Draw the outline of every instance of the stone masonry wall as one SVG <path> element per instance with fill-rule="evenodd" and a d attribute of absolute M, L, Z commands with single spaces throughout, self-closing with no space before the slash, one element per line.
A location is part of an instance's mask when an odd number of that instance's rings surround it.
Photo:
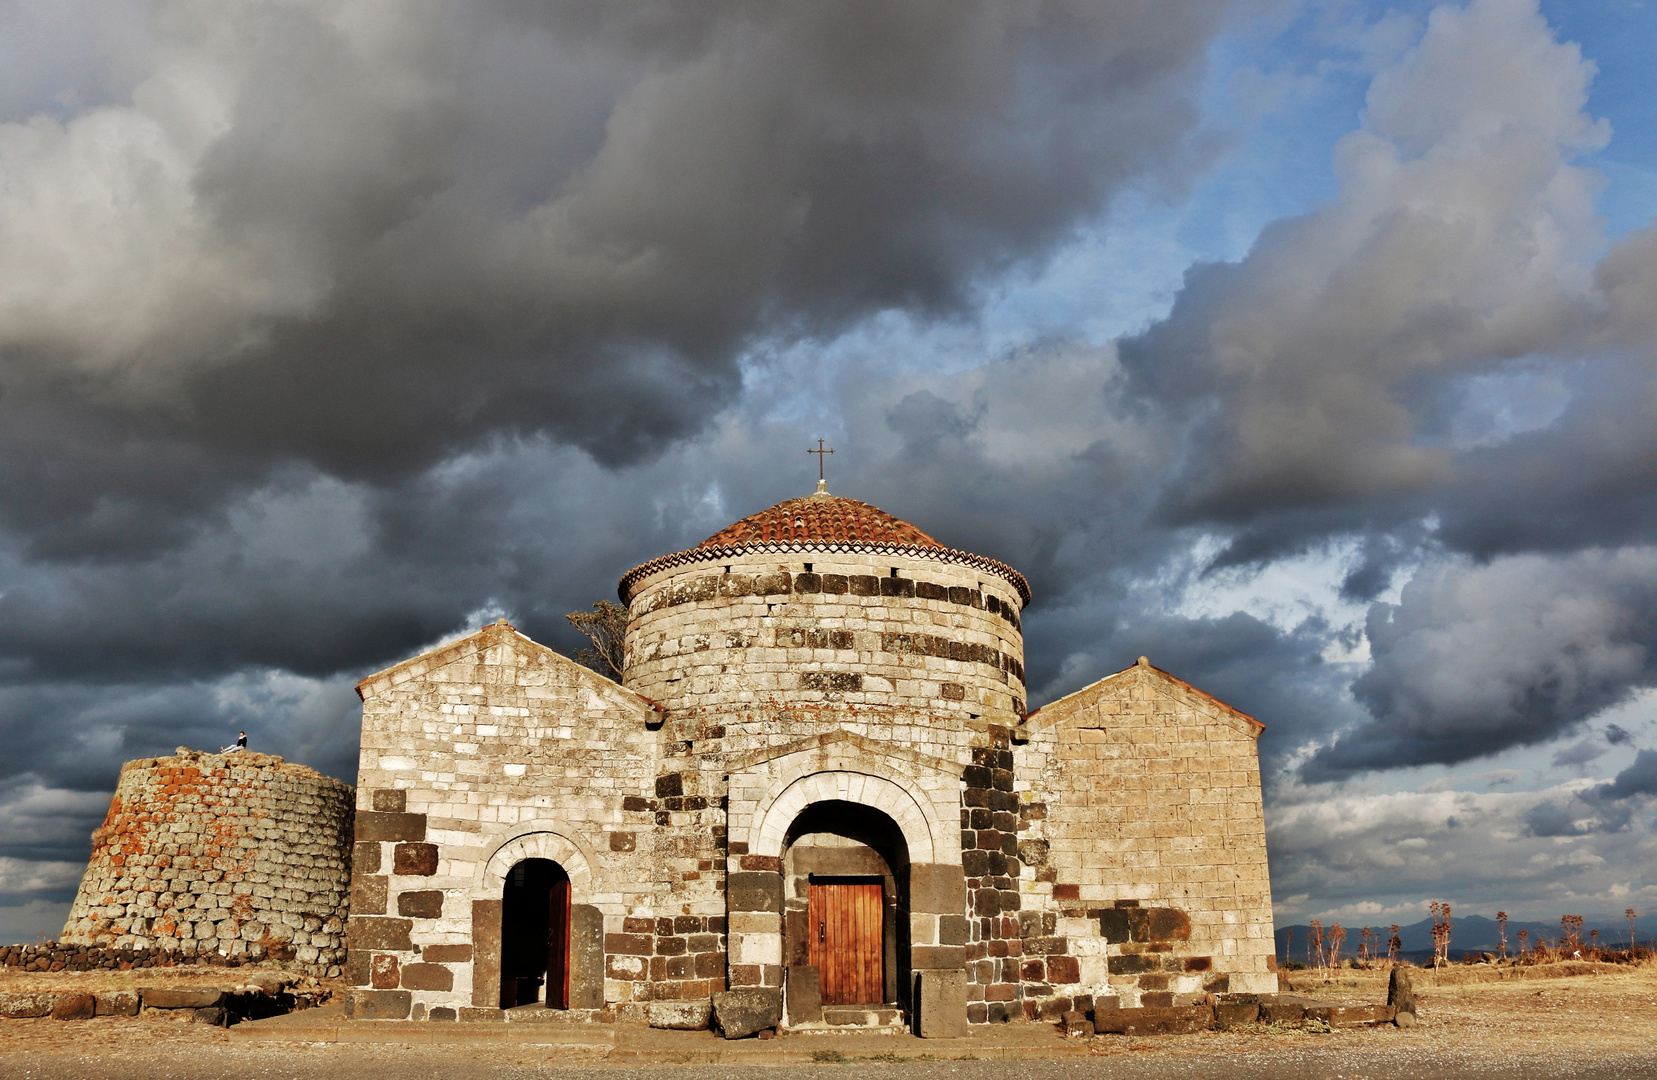
<path fill-rule="evenodd" d="M 643 1020 L 646 1003 L 701 998 L 729 987 L 782 996 L 791 979 L 784 934 L 786 834 L 801 812 L 818 802 L 854 802 L 886 816 L 900 832 L 891 869 L 906 916 L 895 929 L 899 999 L 928 978 L 973 1023 L 1045 1018 L 1096 1004 L 1154 1005 L 1209 991 L 1258 992 L 1275 987 L 1257 753 L 1258 724 L 1154 668 L 1133 668 L 1024 718 L 1018 595 L 1003 578 L 946 560 L 796 551 L 797 565 L 731 553 L 729 569 L 688 561 L 634 581 L 626 687 L 615 685 L 500 624 L 366 679 L 349 980 L 350 1015 L 447 1019 L 498 1017 L 500 895 L 505 874 L 522 857 L 554 858 L 571 876 L 577 947 L 572 946 L 572 1006 Z"/>
<path fill-rule="evenodd" d="M 642 1002 L 661 998 L 703 997 L 724 988 L 723 807 L 714 783 L 665 751 L 661 712 L 642 698 L 500 624 L 364 680 L 358 689 L 364 700 L 355 880 L 352 889 L 348 1007 L 354 1015 L 449 1019 L 498 1015 L 501 887 L 512 865 L 524 858 L 551 858 L 570 875 L 579 949 L 572 949 L 572 1003 L 642 1019 Z"/>
<path fill-rule="evenodd" d="M 1009 728 L 991 728 L 987 745 L 974 747 L 972 764 L 964 770 L 961 815 L 963 869 L 967 886 L 968 932 L 965 953 L 968 977 L 967 1018 L 970 1023 L 992 1023 L 1059 1015 L 1074 1008 L 1089 1008 L 1090 999 L 1077 1006 L 1079 969 L 1066 938 L 1057 933 L 1057 916 L 1037 903 L 1026 903 L 1026 888 L 1051 879 L 1044 841 L 1032 839 L 1032 815 L 1039 818 L 1045 808 L 1022 797 L 1017 788 L 1017 760 Z"/>
<path fill-rule="evenodd" d="M 246 955 L 227 955 L 214 952 L 186 956 L 179 952 L 154 949 L 115 948 L 47 942 L 39 945 L 0 945 L 0 967 L 15 968 L 27 972 L 94 971 L 128 971 L 136 969 L 165 968 L 185 966 L 236 967 L 257 961 Z"/>
<path fill-rule="evenodd" d="M 353 790 L 347 785 L 275 756 L 251 753 L 207 754 L 180 748 L 174 756 L 135 760 L 124 765 L 106 820 L 93 835 L 93 852 L 59 943 L 135 951 L 158 950 L 179 955 L 291 960 L 319 974 L 338 975 L 343 958 Z"/>
<path fill-rule="evenodd" d="M 809 713 L 826 704 L 862 714 L 873 724 L 883 715 L 925 714 L 936 727 L 976 718 L 1016 724 L 1026 705 L 1018 594 L 1006 580 L 975 567 L 893 554 L 804 553 L 779 562 L 776 555 L 729 556 L 722 565 L 695 564 L 651 576 L 635 585 L 628 638 L 627 686 L 664 706 L 675 717 L 746 712 L 756 705 L 795 707 Z M 740 733 L 727 721 L 727 735 Z"/>
<path fill-rule="evenodd" d="M 1123 1007 L 1183 1004 L 1208 992 L 1260 993 L 1276 991 L 1273 927 L 1256 739 L 1263 726 L 1141 660 L 1139 664 L 1040 710 L 1016 734 L 1013 756 L 1024 824 L 1020 845 L 1025 869 L 1019 884 L 1027 919 L 1037 912 L 1064 949 L 1063 979 L 1053 979 L 1053 961 L 1047 961 L 1050 999 L 1034 1006 L 1044 1015 L 1062 1010 L 1064 997 L 1088 997 L 1093 1004 L 1114 996 Z M 1041 988 L 1026 986 L 1026 996 L 1040 996 Z"/>

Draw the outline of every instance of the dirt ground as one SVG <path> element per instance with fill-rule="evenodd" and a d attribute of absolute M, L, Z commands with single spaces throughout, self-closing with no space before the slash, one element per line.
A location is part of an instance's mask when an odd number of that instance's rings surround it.
<path fill-rule="evenodd" d="M 277 973 L 277 969 L 249 966 L 235 968 L 183 967 L 134 969 L 129 971 L 104 971 L 40 973 L 0 967 L 0 994 L 42 991 L 56 992 L 133 990 L 144 987 L 165 988 L 224 987 L 246 984 L 260 976 Z M 307 982 L 307 976 L 289 973 L 290 981 Z"/>
<path fill-rule="evenodd" d="M 1575 964 L 1523 969 L 1456 968 L 1443 973 L 1416 972 L 1421 1023 L 1412 1029 L 1387 1027 L 1318 1034 L 1249 1028 L 1161 1038 L 1098 1037 L 1082 1045 L 1030 1031 L 1000 1040 L 1029 1052 L 1051 1047 L 1051 1060 L 1000 1061 L 995 1032 L 944 1043 L 893 1037 L 788 1037 L 765 1043 L 722 1044 L 708 1037 L 694 1045 L 724 1056 L 693 1066 L 647 1036 L 684 1034 L 617 1031 L 616 1044 L 558 1045 L 559 1033 L 548 1030 L 545 1045 L 524 1039 L 498 1043 L 415 1046 L 246 1041 L 225 1031 L 161 1018 L 0 1021 L 0 1077 L 34 1080 L 237 1077 L 354 1080 L 564 1076 L 591 1071 L 612 1080 L 637 1074 L 659 1080 L 773 1076 L 781 1065 L 804 1080 L 881 1073 L 965 1080 L 1060 1076 L 1090 1078 L 1222 1077 L 1229 1080 L 1316 1078 L 1408 1080 L 1444 1077 L 1604 1078 L 1657 1077 L 1657 961 L 1636 968 Z M 1385 1000 L 1385 975 L 1345 972 L 1332 983 L 1295 974 L 1286 989 L 1348 1004 Z M 74 975 L 51 976 L 52 988 L 68 989 Z M 135 971 L 133 985 L 156 985 Z"/>

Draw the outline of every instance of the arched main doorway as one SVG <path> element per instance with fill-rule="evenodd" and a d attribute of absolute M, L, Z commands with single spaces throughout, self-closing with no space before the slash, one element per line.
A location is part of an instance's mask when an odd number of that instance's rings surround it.
<path fill-rule="evenodd" d="M 500 1004 L 504 1009 L 543 1001 L 550 1008 L 569 1008 L 569 978 L 571 890 L 570 877 L 557 862 L 540 858 L 530 858 L 517 862 L 507 874 L 502 890 L 501 975 Z"/>
<path fill-rule="evenodd" d="M 909 860 L 902 832 L 891 818 L 874 808 L 843 800 L 826 800 L 806 806 L 789 827 L 783 861 L 786 952 L 791 964 L 815 968 L 823 1007 L 907 1005 L 908 938 L 903 895 Z"/>

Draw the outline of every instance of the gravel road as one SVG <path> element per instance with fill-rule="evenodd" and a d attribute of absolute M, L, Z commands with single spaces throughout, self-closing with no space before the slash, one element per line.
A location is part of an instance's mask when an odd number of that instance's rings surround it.
<path fill-rule="evenodd" d="M 904 1080 L 1164 1080 L 1214 1077 L 1225 1080 L 1434 1080 L 1445 1078 L 1552 1080 L 1616 1080 L 1657 1077 L 1657 1059 L 1651 1054 L 1624 1053 L 1593 1058 L 1399 1052 L 1355 1053 L 1336 1047 L 1240 1056 L 1124 1054 L 1071 1062 L 948 1061 L 891 1063 L 862 1061 L 810 1066 L 656 1066 L 636 1068 L 522 1060 L 523 1054 L 476 1053 L 472 1048 L 397 1050 L 346 1047 L 293 1049 L 238 1049 L 180 1057 L 60 1054 L 13 1057 L 0 1050 L 0 1074 L 12 1080 L 212 1080 L 224 1077 L 269 1080 L 447 1080 L 598 1077 L 604 1080 L 777 1080 L 850 1080 L 854 1078 L 900 1077 Z"/>

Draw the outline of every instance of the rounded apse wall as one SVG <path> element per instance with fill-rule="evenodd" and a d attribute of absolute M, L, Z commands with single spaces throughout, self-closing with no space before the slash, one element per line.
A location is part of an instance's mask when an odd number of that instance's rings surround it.
<path fill-rule="evenodd" d="M 793 545 L 790 549 L 684 553 L 693 557 L 628 582 L 631 620 L 627 637 L 627 686 L 676 714 L 714 712 L 734 718 L 785 708 L 869 713 L 895 709 L 910 714 L 950 713 L 1001 724 L 1016 724 L 1025 706 L 1020 590 L 990 561 L 951 552 L 851 551 Z"/>

